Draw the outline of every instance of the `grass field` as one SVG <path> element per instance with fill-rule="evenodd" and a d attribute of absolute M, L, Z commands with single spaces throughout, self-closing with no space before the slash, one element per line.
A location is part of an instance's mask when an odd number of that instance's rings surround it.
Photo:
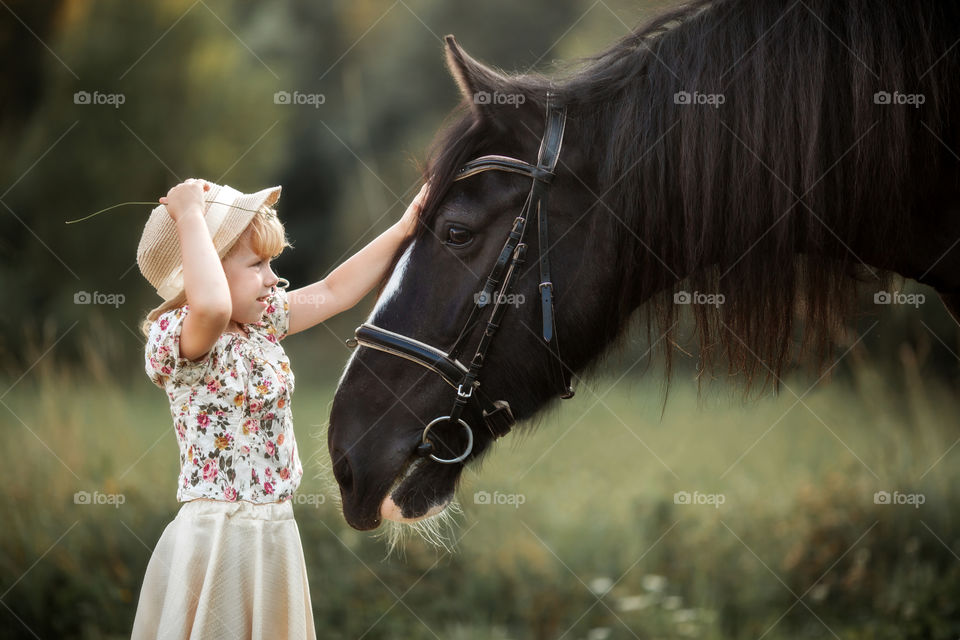
<path fill-rule="evenodd" d="M 347 528 L 329 491 L 324 430 L 334 387 L 299 378 L 293 406 L 305 475 L 296 511 L 309 571 L 318 635 L 324 638 L 559 638 L 601 640 L 605 638 L 956 638 L 960 632 L 960 510 L 956 394 L 907 366 L 896 380 L 864 368 L 805 393 L 810 383 L 791 379 L 782 393 L 744 405 L 719 386 L 699 404 L 692 384 L 677 380 L 662 418 L 658 384 L 649 380 L 605 378 L 585 387 L 534 430 L 509 436 L 480 469 L 466 471 L 453 555 L 412 538 L 399 554 L 387 556 L 383 539 Z M 162 394 L 144 384 L 119 385 L 48 370 L 21 381 L 0 415 L 0 443 L 6 453 L 2 499 L 0 628 L 5 638 L 129 638 L 139 587 L 153 546 L 175 513 L 176 444 Z M 98 492 L 105 504 L 76 504 L 77 491 Z"/>

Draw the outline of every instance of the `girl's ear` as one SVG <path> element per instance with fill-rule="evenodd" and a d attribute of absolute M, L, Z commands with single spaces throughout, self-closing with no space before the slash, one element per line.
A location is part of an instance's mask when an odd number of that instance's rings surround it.
<path fill-rule="evenodd" d="M 502 96 L 518 92 L 517 88 L 511 88 L 511 82 L 507 76 L 474 59 L 461 49 L 451 34 L 444 37 L 446 48 L 446 59 L 448 67 L 461 92 L 464 101 L 468 104 L 478 120 L 484 120 L 496 123 L 498 119 L 496 114 Z"/>

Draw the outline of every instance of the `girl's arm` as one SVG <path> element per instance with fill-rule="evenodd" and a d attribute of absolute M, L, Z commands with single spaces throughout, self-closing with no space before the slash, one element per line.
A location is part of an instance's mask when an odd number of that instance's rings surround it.
<path fill-rule="evenodd" d="M 190 179 L 170 189 L 167 196 L 159 199 L 175 222 L 181 247 L 184 287 L 189 311 L 181 329 L 180 344 L 180 356 L 192 360 L 197 360 L 208 352 L 225 329 L 232 315 L 232 303 L 228 283 L 204 218 L 203 191 L 208 190 L 210 186 L 198 179 Z"/>
<path fill-rule="evenodd" d="M 288 293 L 289 317 L 288 335 L 310 328 L 354 306 L 381 281 L 395 253 L 405 238 L 413 233 L 428 186 L 424 185 L 409 206 L 401 219 L 359 251 L 336 268 L 325 278 L 314 283 Z"/>

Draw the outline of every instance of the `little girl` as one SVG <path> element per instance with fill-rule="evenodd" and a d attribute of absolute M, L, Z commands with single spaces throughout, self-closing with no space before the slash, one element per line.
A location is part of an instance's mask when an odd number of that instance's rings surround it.
<path fill-rule="evenodd" d="M 295 379 L 280 340 L 354 306 L 382 279 L 398 246 L 414 229 L 426 188 L 422 189 L 399 221 L 320 281 L 288 293 L 288 283 L 274 274 L 269 261 L 290 245 L 274 209 L 280 186 L 250 194 L 191 178 L 171 189 L 148 219 L 137 252 L 139 269 L 165 302 L 149 312 L 143 324 L 146 374 L 167 393 L 180 453 L 177 499 L 182 504 L 174 520 L 166 527 L 147 565 L 131 638 L 311 639 L 316 638 L 303 550 L 290 499 L 298 487 L 303 472 L 294 435 L 290 402 Z"/>

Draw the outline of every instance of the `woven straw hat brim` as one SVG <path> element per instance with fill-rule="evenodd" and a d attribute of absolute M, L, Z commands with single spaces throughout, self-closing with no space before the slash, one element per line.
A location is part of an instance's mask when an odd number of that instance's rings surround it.
<path fill-rule="evenodd" d="M 171 300 L 183 292 L 182 255 L 176 224 L 169 214 L 166 205 L 161 204 L 153 210 L 145 225 L 137 250 L 137 262 L 141 272 L 164 300 Z M 222 259 L 247 227 L 258 209 L 263 205 L 273 206 L 280 198 L 281 186 L 270 187 L 252 194 L 244 194 L 230 187 L 208 182 L 210 190 L 204 193 L 205 204 L 204 218 L 218 256 Z"/>

